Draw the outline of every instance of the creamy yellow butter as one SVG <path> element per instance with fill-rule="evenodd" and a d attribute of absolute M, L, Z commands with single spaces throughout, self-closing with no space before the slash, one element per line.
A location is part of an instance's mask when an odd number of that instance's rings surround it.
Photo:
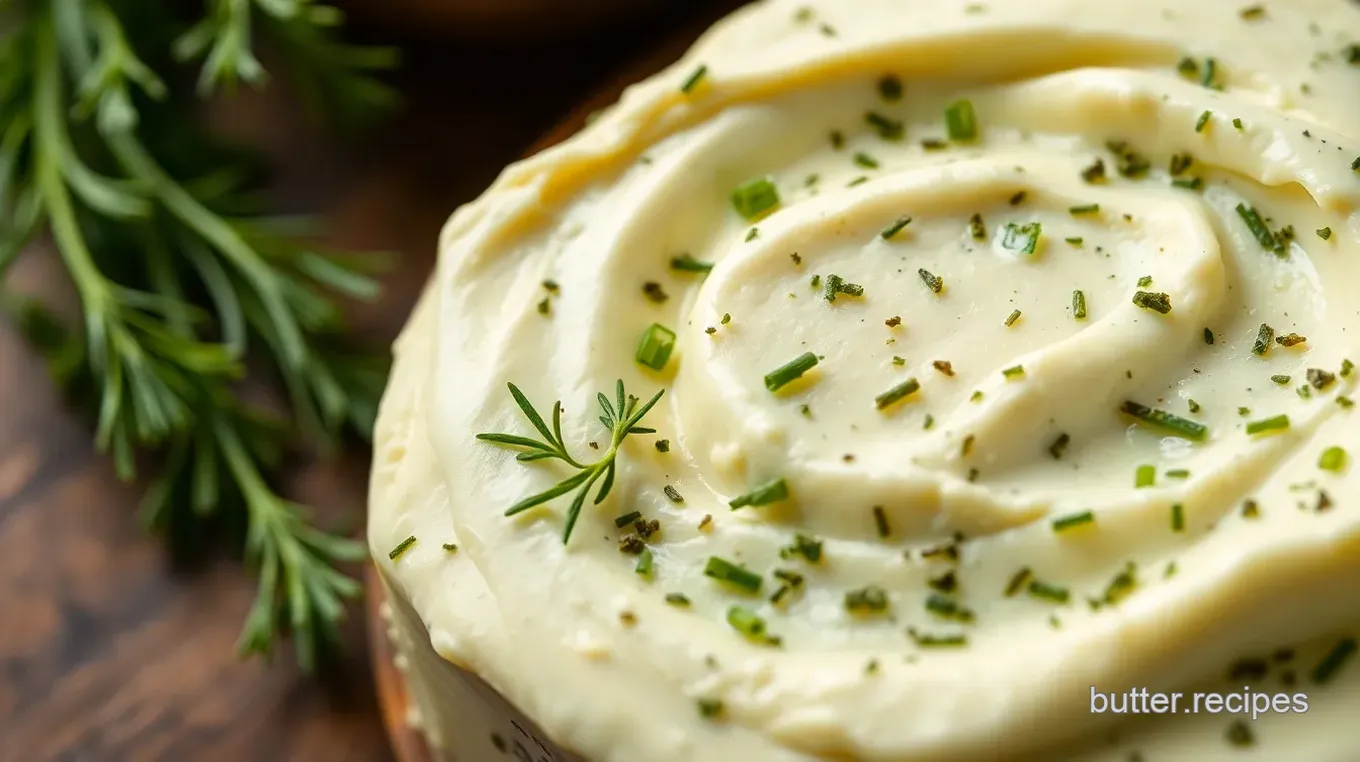
<path fill-rule="evenodd" d="M 758 2 L 717 25 L 676 65 L 638 86 L 576 138 L 510 168 L 444 228 L 438 271 L 402 338 L 378 426 L 368 537 L 393 601 L 393 623 L 422 725 L 444 759 L 484 759 L 498 745 L 523 758 L 618 762 L 702 760 L 1203 760 L 1253 758 L 1348 762 L 1360 754 L 1360 654 L 1346 657 L 1360 631 L 1360 414 L 1352 409 L 1360 347 L 1360 6 L 1340 0 L 1154 2 L 896 0 Z M 514 451 L 474 439 L 482 431 L 537 436 L 505 388 L 513 381 L 546 417 L 560 398 L 564 439 L 575 459 L 593 463 L 610 444 L 596 397 L 621 378 L 637 397 L 666 393 L 618 454 L 614 486 L 601 505 L 588 499 L 568 545 L 561 541 L 571 494 L 509 519 L 505 508 L 576 473 L 558 461 L 518 463 Z M 1182 692 L 1178 714 L 1093 713 L 1092 692 Z M 1287 713 L 1189 712 L 1195 692 L 1286 694 Z M 659 372 L 635 361 L 640 336 L 655 322 L 676 333 L 674 352 Z M 747 219 L 733 192 L 766 177 L 780 203 Z M 703 574 L 713 556 L 761 576 L 758 595 Z M 788 499 L 732 510 L 730 500 L 780 478 Z M 765 376 L 810 351 L 817 365 L 773 393 Z M 748 637 L 728 622 L 734 605 L 763 622 L 766 637 Z M 614 519 L 634 510 L 661 527 L 644 541 Z M 672 268 L 679 256 L 713 266 L 707 274 Z M 654 559 L 651 575 L 637 574 L 639 539 Z M 411 535 L 418 541 L 392 561 L 387 552 Z"/>

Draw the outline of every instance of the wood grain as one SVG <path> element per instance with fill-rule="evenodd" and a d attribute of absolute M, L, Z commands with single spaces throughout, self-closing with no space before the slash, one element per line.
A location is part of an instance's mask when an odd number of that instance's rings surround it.
<path fill-rule="evenodd" d="M 210 543 L 186 563 L 168 558 L 159 539 L 142 533 L 134 517 L 140 486 L 119 483 L 105 459 L 91 448 L 91 427 L 55 394 L 41 364 L 6 323 L 0 322 L 0 762 L 253 761 L 329 762 L 392 760 L 377 704 L 362 615 L 346 624 L 347 654 L 316 678 L 299 675 L 286 651 L 269 664 L 235 658 L 235 637 L 254 594 L 254 581 L 231 553 Z M 713 14 L 690 6 L 641 25 L 566 44 L 509 49 L 431 40 L 402 42 L 408 57 L 397 82 L 410 102 L 395 122 L 357 144 L 340 142 L 299 114 L 283 86 L 213 107 L 209 120 L 227 137 L 260 148 L 277 167 L 270 202 L 281 212 L 323 210 L 333 243 L 393 250 L 405 256 L 378 304 L 355 306 L 351 315 L 360 336 L 386 343 L 397 332 L 429 270 L 437 232 L 451 209 L 477 195 L 501 169 L 584 95 L 597 91 L 603 76 L 689 16 Z M 291 468 L 280 485 L 285 494 L 320 507 L 325 521 L 361 527 L 367 465 L 365 452 L 335 463 L 304 459 Z M 25 254 L 6 285 L 71 303 L 51 251 L 41 244 Z M 390 42 L 388 32 L 363 26 L 362 33 Z"/>

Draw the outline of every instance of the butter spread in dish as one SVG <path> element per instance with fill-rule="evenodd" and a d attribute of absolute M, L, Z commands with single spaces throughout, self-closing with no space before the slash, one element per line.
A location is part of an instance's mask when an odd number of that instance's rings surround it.
<path fill-rule="evenodd" d="M 679 63 L 637 86 L 575 138 L 508 168 L 484 195 L 456 212 L 441 234 L 439 268 L 403 336 L 378 423 L 369 530 L 420 722 L 444 759 L 475 758 L 514 741 L 483 724 L 511 713 L 534 758 L 664 762 L 687 760 L 1232 759 L 1353 760 L 1360 743 L 1360 664 L 1353 654 L 1360 629 L 1360 415 L 1353 408 L 1360 350 L 1360 6 L 1340 0 L 1178 2 L 804 0 L 755 3 L 712 28 Z M 595 481 L 564 544 L 573 491 L 507 519 L 506 509 L 579 473 L 561 459 L 523 460 L 477 433 L 540 436 L 506 388 L 512 382 L 546 419 L 560 399 L 562 448 L 586 466 L 611 453 L 610 419 L 617 379 L 642 400 L 665 393 L 618 449 L 604 500 Z M 1148 691 L 1287 694 L 1290 710 L 1243 716 L 1230 711 L 1140 715 L 1091 712 L 1092 694 Z"/>

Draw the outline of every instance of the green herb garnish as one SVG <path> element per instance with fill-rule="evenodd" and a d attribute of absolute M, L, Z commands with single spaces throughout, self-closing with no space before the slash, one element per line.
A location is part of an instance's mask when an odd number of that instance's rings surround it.
<path fill-rule="evenodd" d="M 691 605 L 690 599 L 682 593 L 667 593 L 664 598 L 665 602 L 673 606 L 686 607 Z"/>
<path fill-rule="evenodd" d="M 871 156 L 862 152 L 856 152 L 852 158 L 854 163 L 858 166 L 869 169 L 876 169 L 880 167 L 879 162 Z"/>
<path fill-rule="evenodd" d="M 766 624 L 765 620 L 753 611 L 743 606 L 732 605 L 727 612 L 726 619 L 730 626 L 750 639 L 762 641 L 766 640 L 767 636 Z"/>
<path fill-rule="evenodd" d="M 899 232 L 909 225 L 912 221 L 912 217 L 903 215 L 881 231 L 880 235 L 883 240 L 889 240 Z"/>
<path fill-rule="evenodd" d="M 635 565 L 635 573 L 640 576 L 649 576 L 653 573 L 654 559 L 652 551 L 645 547 L 640 554 Z"/>
<path fill-rule="evenodd" d="M 862 286 L 844 281 L 841 277 L 835 274 L 829 274 L 825 280 L 824 298 L 829 302 L 835 302 L 838 295 L 842 294 L 854 297 L 863 297 L 864 290 Z"/>
<path fill-rule="evenodd" d="M 1208 430 L 1203 424 L 1163 411 L 1151 408 L 1133 401 L 1126 401 L 1121 405 L 1120 412 L 1130 416 L 1145 424 L 1162 429 L 1194 441 L 1201 441 L 1207 436 Z"/>
<path fill-rule="evenodd" d="M 1157 312 L 1161 314 L 1168 314 L 1172 309 L 1169 295 L 1165 293 L 1158 293 L 1142 291 L 1140 290 L 1135 293 L 1132 299 L 1132 303 L 1141 308 Z"/>
<path fill-rule="evenodd" d="M 1209 123 L 1212 115 L 1212 111 L 1205 110 L 1198 118 L 1195 124 L 1194 131 L 1197 133 L 1201 133 Z"/>
<path fill-rule="evenodd" d="M 1348 637 L 1340 640 L 1333 647 L 1316 666 L 1312 673 L 1313 682 L 1320 685 L 1328 683 L 1345 663 L 1353 656 L 1357 649 L 1357 642 L 1355 638 Z"/>
<path fill-rule="evenodd" d="M 950 140 L 957 142 L 964 142 L 976 139 L 977 135 L 977 125 L 975 112 L 971 101 L 965 100 L 959 100 L 947 106 L 945 110 L 945 118 L 946 130 Z"/>
<path fill-rule="evenodd" d="M 1323 470 L 1335 473 L 1339 473 L 1344 470 L 1347 462 L 1347 454 L 1344 448 L 1337 446 L 1330 446 L 1323 450 L 1319 458 L 1318 467 Z"/>
<path fill-rule="evenodd" d="M 822 555 L 822 542 L 811 537 L 800 534 L 795 534 L 793 544 L 781 549 L 780 556 L 786 559 L 796 555 L 802 556 L 808 563 L 815 564 L 820 562 Z"/>
<path fill-rule="evenodd" d="M 690 94 L 697 88 L 707 75 L 708 71 L 708 67 L 701 64 L 694 72 L 687 77 L 680 87 L 680 91 L 685 94 Z"/>
<path fill-rule="evenodd" d="M 1028 567 L 1023 567 L 1013 574 L 1005 588 L 1004 593 L 1005 597 L 1013 597 L 1026 587 L 1033 577 L 1032 570 Z"/>
<path fill-rule="evenodd" d="M 655 370 L 662 370 L 671 356 L 675 344 L 676 334 L 669 329 L 659 324 L 654 323 L 645 330 L 641 337 L 635 353 L 635 360 L 640 364 Z"/>
<path fill-rule="evenodd" d="M 755 221 L 765 216 L 780 205 L 780 196 L 772 180 L 767 177 L 752 180 L 736 188 L 731 197 L 734 208 L 745 219 L 749 221 Z"/>
<path fill-rule="evenodd" d="M 1061 459 L 1067 448 L 1070 443 L 1070 435 L 1064 432 L 1059 434 L 1051 444 L 1048 449 L 1049 454 L 1055 459 Z"/>
<path fill-rule="evenodd" d="M 1069 213 L 1074 216 L 1098 214 L 1100 209 L 1099 204 L 1093 204 L 1080 205 L 1069 207 Z"/>
<path fill-rule="evenodd" d="M 923 633 L 913 627 L 908 629 L 908 635 L 919 648 L 939 648 L 962 647 L 967 646 L 967 636 L 963 634 L 939 635 Z"/>
<path fill-rule="evenodd" d="M 888 610 L 889 602 L 886 590 L 873 584 L 863 588 L 846 592 L 844 598 L 844 606 L 848 612 L 861 615 L 882 613 Z"/>
<path fill-rule="evenodd" d="M 804 375 L 809 370 L 818 364 L 818 357 L 811 352 L 806 352 L 764 376 L 764 383 L 768 391 L 774 392 Z"/>
<path fill-rule="evenodd" d="M 671 269 L 685 272 L 708 273 L 715 266 L 711 263 L 703 262 L 694 259 L 690 254 L 686 253 L 672 258 L 670 262 Z"/>
<path fill-rule="evenodd" d="M 1042 232 L 1042 225 L 1036 221 L 1022 225 L 1014 223 L 1008 223 L 1003 237 L 1002 246 L 1008 250 L 1028 255 L 1034 255 Z"/>
<path fill-rule="evenodd" d="M 1072 296 L 1072 307 L 1074 319 L 1085 319 L 1088 313 L 1086 299 L 1083 291 L 1079 290 L 1074 290 Z"/>
<path fill-rule="evenodd" d="M 881 97 L 886 101 L 896 101 L 901 99 L 903 92 L 903 88 L 901 80 L 896 75 L 888 74 L 880 78 L 878 82 L 878 90 Z"/>
<path fill-rule="evenodd" d="M 1172 532 L 1183 532 L 1185 527 L 1184 506 L 1180 503 L 1173 503 L 1170 509 L 1170 524 Z"/>
<path fill-rule="evenodd" d="M 631 525 L 636 521 L 642 518 L 641 512 L 635 510 L 616 517 L 614 521 L 616 528 L 623 528 Z"/>
<path fill-rule="evenodd" d="M 396 560 L 418 541 L 416 536 L 412 535 L 405 539 L 391 550 L 388 555 L 390 560 Z"/>
<path fill-rule="evenodd" d="M 944 283 L 943 279 L 922 268 L 918 270 L 918 275 L 924 284 L 934 293 L 941 293 Z"/>
<path fill-rule="evenodd" d="M 711 556 L 707 562 L 703 572 L 705 576 L 733 585 L 742 590 L 751 593 L 758 593 L 762 585 L 762 576 L 716 556 Z"/>
<path fill-rule="evenodd" d="M 1135 488 L 1143 488 L 1155 486 L 1156 466 L 1149 464 L 1144 464 L 1137 467 L 1135 473 Z"/>
<path fill-rule="evenodd" d="M 1268 418 L 1249 422 L 1246 427 L 1247 434 L 1254 435 L 1287 430 L 1291 425 L 1287 414 L 1281 414 Z"/>
<path fill-rule="evenodd" d="M 789 491 L 785 479 L 777 478 L 732 499 L 729 503 L 730 509 L 735 510 L 745 507 L 755 507 L 770 504 L 784 500 L 789 497 Z"/>
<path fill-rule="evenodd" d="M 1021 316 L 1021 311 L 1017 309 L 1018 310 L 1013 310 L 1003 323 L 1004 326 L 1009 327 L 1013 325 Z"/>
<path fill-rule="evenodd" d="M 1023 378 L 1025 374 L 1024 368 L 1020 364 L 1003 369 L 1002 372 L 1003 377 L 1008 380 L 1013 380 Z"/>
<path fill-rule="evenodd" d="M 931 593 L 924 604 L 927 611 L 941 618 L 967 623 L 972 623 L 977 617 L 972 610 L 962 606 L 948 596 L 938 593 Z"/>
<path fill-rule="evenodd" d="M 1254 208 L 1240 202 L 1236 207 L 1236 212 L 1262 247 L 1275 253 L 1282 257 L 1285 253 L 1286 249 L 1265 224 L 1259 214 Z"/>
<path fill-rule="evenodd" d="M 875 407 L 880 410 L 884 409 L 913 394 L 920 389 L 919 382 L 914 378 L 910 378 L 875 397 Z"/>
<path fill-rule="evenodd" d="M 1269 351 L 1274 335 L 1274 329 L 1267 324 L 1263 323 L 1259 327 L 1257 336 L 1252 349 L 1252 353 L 1258 356 L 1265 356 Z"/>
<path fill-rule="evenodd" d="M 1318 229 L 1315 231 L 1318 237 L 1325 241 L 1329 240 L 1332 234 L 1331 227 L 1324 227 Z"/>
<path fill-rule="evenodd" d="M 700 698 L 696 700 L 696 706 L 701 717 L 711 719 L 719 717 L 724 714 L 724 703 L 719 699 Z"/>
<path fill-rule="evenodd" d="M 602 393 L 596 395 L 603 413 L 600 420 L 611 432 L 609 448 L 600 459 L 592 463 L 582 463 L 573 458 L 566 449 L 561 430 L 561 401 L 554 402 L 551 430 L 522 392 L 513 383 L 507 386 L 518 407 L 543 438 L 542 440 L 506 433 L 481 433 L 475 438 L 503 446 L 519 448 L 523 450 L 516 458 L 520 463 L 554 458 L 577 470 L 575 474 L 542 492 L 525 498 L 506 510 L 505 516 L 513 516 L 574 490 L 576 494 L 567 514 L 562 540 L 564 544 L 568 542 L 588 494 L 596 482 L 602 480 L 594 500 L 598 506 L 608 495 L 614 483 L 615 461 L 623 440 L 631 434 L 654 433 L 654 430 L 637 425 L 665 393 L 661 389 L 646 402 L 639 405 L 639 399 L 626 393 L 621 379 L 616 385 L 616 398 L 613 404 Z"/>
<path fill-rule="evenodd" d="M 883 506 L 873 506 L 872 511 L 873 516 L 877 533 L 880 538 L 888 538 L 891 534 L 891 529 L 885 512 Z"/>
<path fill-rule="evenodd" d="M 1036 580 L 1031 580 L 1027 587 L 1027 593 L 1030 597 L 1052 601 L 1058 603 L 1067 603 L 1070 598 L 1070 591 L 1066 588 Z"/>
<path fill-rule="evenodd" d="M 969 220 L 969 230 L 971 237 L 975 240 L 984 240 L 986 237 L 986 228 L 983 217 L 980 213 L 974 213 Z"/>
<path fill-rule="evenodd" d="M 902 139 L 904 132 L 904 127 L 901 121 L 891 119 L 878 113 L 870 111 L 866 113 L 864 118 L 867 125 L 883 139 L 889 141 L 897 141 Z"/>
<path fill-rule="evenodd" d="M 1095 517 L 1093 512 L 1088 510 L 1078 513 L 1068 515 L 1054 519 L 1051 523 L 1053 531 L 1057 533 L 1065 532 L 1087 524 L 1095 524 Z"/>

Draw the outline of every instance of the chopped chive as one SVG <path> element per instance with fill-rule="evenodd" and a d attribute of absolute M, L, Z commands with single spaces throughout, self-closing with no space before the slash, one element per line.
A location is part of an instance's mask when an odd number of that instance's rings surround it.
<path fill-rule="evenodd" d="M 1071 597 L 1068 589 L 1060 586 L 1050 584 L 1037 580 L 1031 580 L 1027 587 L 1027 593 L 1030 597 L 1048 600 L 1059 603 L 1067 603 Z"/>
<path fill-rule="evenodd" d="M 1289 348 L 1305 343 L 1307 338 L 1299 334 L 1292 332 L 1283 336 L 1277 336 L 1275 340 L 1277 344 Z"/>
<path fill-rule="evenodd" d="M 665 485 L 663 491 L 667 498 L 676 503 L 683 503 L 684 499 L 683 497 L 676 488 L 670 485 Z"/>
<path fill-rule="evenodd" d="M 1142 464 L 1137 467 L 1135 473 L 1135 488 L 1145 488 L 1155 486 L 1156 466 L 1149 464 Z"/>
<path fill-rule="evenodd" d="M 1216 71 L 1216 59 L 1209 57 L 1205 59 L 1201 84 L 1205 87 L 1212 89 L 1222 89 L 1215 83 Z"/>
<path fill-rule="evenodd" d="M 1030 255 L 1035 253 L 1042 231 L 1042 226 L 1037 221 L 1020 225 L 1013 223 L 1008 223 L 1003 237 L 1002 246 L 1008 250 Z"/>
<path fill-rule="evenodd" d="M 1244 128 L 1244 124 L 1240 118 L 1234 118 L 1232 121 L 1234 128 L 1241 132 Z"/>
<path fill-rule="evenodd" d="M 1082 170 L 1081 176 L 1084 181 L 1091 184 L 1101 183 L 1105 181 L 1106 177 L 1106 169 L 1104 161 L 1100 158 L 1096 158 L 1092 164 Z"/>
<path fill-rule="evenodd" d="M 893 365 L 900 366 L 905 364 L 905 358 L 898 356 L 893 356 L 891 361 Z"/>
<path fill-rule="evenodd" d="M 1165 477 L 1176 479 L 1187 479 L 1190 475 L 1190 471 L 1187 469 L 1170 469 L 1165 472 Z"/>
<path fill-rule="evenodd" d="M 1100 209 L 1099 204 L 1089 204 L 1069 207 L 1069 213 L 1074 216 L 1093 214 L 1097 214 Z"/>
<path fill-rule="evenodd" d="M 1283 255 L 1285 251 L 1284 247 L 1271 232 L 1265 224 L 1257 211 L 1253 207 L 1240 203 L 1236 207 L 1237 213 L 1261 246 L 1279 255 Z"/>
<path fill-rule="evenodd" d="M 1148 407 L 1136 402 L 1126 400 L 1120 407 L 1121 412 L 1151 426 L 1162 429 L 1194 441 L 1202 441 L 1206 436 L 1209 430 L 1203 424 L 1163 411 Z"/>
<path fill-rule="evenodd" d="M 854 297 L 863 296 L 864 290 L 861 285 L 846 282 L 843 278 L 835 274 L 829 274 L 825 280 L 824 298 L 829 302 L 835 302 L 838 295 L 843 294 Z"/>
<path fill-rule="evenodd" d="M 1339 473 L 1345 468 L 1347 461 L 1347 453 L 1341 446 L 1330 446 L 1323 451 L 1319 457 L 1318 468 L 1335 473 Z"/>
<path fill-rule="evenodd" d="M 1174 176 L 1182 174 L 1193 165 L 1193 159 L 1191 155 L 1182 153 L 1178 153 L 1171 156 L 1169 167 L 1169 173 Z"/>
<path fill-rule="evenodd" d="M 971 610 L 962 606 L 952 599 L 940 593 L 931 593 L 925 603 L 926 610 L 935 615 L 945 619 L 950 619 L 966 623 L 973 622 L 977 615 Z"/>
<path fill-rule="evenodd" d="M 1075 247 L 1081 247 L 1084 241 L 1082 237 L 1077 236 L 1075 237 L 1065 237 L 1065 242 Z"/>
<path fill-rule="evenodd" d="M 1087 316 L 1087 308 L 1086 299 L 1083 291 L 1079 290 L 1074 290 L 1072 296 L 1072 307 L 1074 319 L 1085 319 Z"/>
<path fill-rule="evenodd" d="M 743 606 L 732 605 L 727 612 L 726 619 L 730 626 L 747 637 L 752 639 L 763 640 L 766 635 L 766 621 L 753 611 Z"/>
<path fill-rule="evenodd" d="M 864 183 L 868 182 L 869 178 L 866 176 L 861 175 L 851 180 L 846 186 L 848 188 L 855 187 Z"/>
<path fill-rule="evenodd" d="M 970 402 L 976 403 L 981 401 L 984 397 L 984 393 L 980 390 L 975 390 L 970 396 Z"/>
<path fill-rule="evenodd" d="M 914 628 L 908 628 L 908 635 L 919 648 L 939 648 L 962 647 L 967 645 L 967 636 L 962 634 L 938 635 L 920 632 Z"/>
<path fill-rule="evenodd" d="M 1209 345 L 1213 345 L 1215 342 L 1215 337 L 1213 332 L 1207 326 L 1203 331 L 1203 335 L 1205 344 Z"/>
<path fill-rule="evenodd" d="M 696 703 L 700 716 L 709 719 L 718 717 L 722 715 L 724 711 L 724 705 L 722 701 L 718 699 L 698 698 Z"/>
<path fill-rule="evenodd" d="M 1265 419 L 1249 422 L 1246 427 L 1247 434 L 1252 435 L 1287 430 L 1290 426 L 1290 422 L 1287 414 L 1281 414 Z"/>
<path fill-rule="evenodd" d="M 1185 527 L 1184 507 L 1182 503 L 1173 503 L 1170 509 L 1170 525 L 1173 532 L 1183 532 Z"/>
<path fill-rule="evenodd" d="M 1198 413 L 1201 409 L 1200 404 L 1192 398 L 1187 400 L 1189 412 L 1194 413 Z"/>
<path fill-rule="evenodd" d="M 1340 640 L 1324 657 L 1313 670 L 1312 675 L 1313 682 L 1317 684 L 1326 684 L 1353 655 L 1357 649 L 1357 642 L 1355 638 L 1346 637 Z"/>
<path fill-rule="evenodd" d="M 395 561 L 411 547 L 415 544 L 417 540 L 416 536 L 412 535 L 401 542 L 389 552 L 389 559 Z"/>
<path fill-rule="evenodd" d="M 1322 227 L 1324 228 L 1317 229 L 1316 233 L 1318 237 L 1325 241 L 1329 240 L 1332 234 L 1331 227 Z"/>
<path fill-rule="evenodd" d="M 1115 575 L 1107 586 L 1100 603 L 1104 605 L 1113 605 L 1119 603 L 1137 588 L 1136 567 L 1133 562 L 1128 562 L 1124 569 Z M 1175 565 L 1172 561 L 1168 567 L 1167 577 L 1174 573 Z"/>
<path fill-rule="evenodd" d="M 737 496 L 728 503 L 733 511 L 747 506 L 753 507 L 765 505 L 785 500 L 789 497 L 789 491 L 785 479 L 777 478 L 758 487 L 747 493 Z"/>
<path fill-rule="evenodd" d="M 1063 432 L 1058 435 L 1048 448 L 1049 454 L 1055 459 L 1061 459 L 1067 448 L 1071 439 L 1069 433 Z"/>
<path fill-rule="evenodd" d="M 1318 368 L 1309 368 L 1306 372 L 1306 377 L 1309 383 L 1315 388 L 1321 391 L 1332 385 L 1335 381 L 1335 374 Z"/>
<path fill-rule="evenodd" d="M 894 120 L 875 112 L 870 111 L 866 113 L 864 118 L 867 125 L 884 140 L 893 141 L 901 140 L 904 133 L 904 127 L 902 121 Z"/>
<path fill-rule="evenodd" d="M 1025 373 L 1023 366 L 1017 365 L 1002 370 L 1003 377 L 1009 380 L 1012 380 L 1024 377 Z"/>
<path fill-rule="evenodd" d="M 669 329 L 659 324 L 654 323 L 643 333 L 635 354 L 635 359 L 638 363 L 655 370 L 662 370 L 671 356 L 675 344 L 676 334 Z"/>
<path fill-rule="evenodd" d="M 443 543 L 442 546 L 444 550 L 450 553 L 456 553 L 458 549 L 458 545 L 451 543 Z"/>
<path fill-rule="evenodd" d="M 1346 378 L 1350 376 L 1355 366 L 1353 362 L 1348 359 L 1343 359 L 1341 365 L 1339 373 L 1341 377 Z"/>
<path fill-rule="evenodd" d="M 1351 408 L 1355 405 L 1354 401 L 1347 396 L 1343 395 L 1338 395 L 1335 400 L 1338 405 L 1345 409 Z"/>
<path fill-rule="evenodd" d="M 1212 115 L 1212 111 L 1204 110 L 1195 123 L 1194 131 L 1197 133 L 1201 133 L 1209 123 Z"/>
<path fill-rule="evenodd" d="M 891 530 L 886 514 L 882 506 L 873 506 L 872 511 L 877 533 L 880 538 L 886 538 L 890 536 Z"/>
<path fill-rule="evenodd" d="M 695 90 L 708 73 L 708 67 L 705 65 L 700 65 L 682 84 L 680 90 L 682 93 L 689 94 Z"/>
<path fill-rule="evenodd" d="M 934 138 L 928 138 L 920 140 L 920 145 L 924 151 L 935 151 L 946 150 L 949 146 L 947 141 Z"/>
<path fill-rule="evenodd" d="M 758 220 L 780 205 L 780 197 L 776 187 L 770 178 L 765 177 L 752 180 L 738 187 L 732 194 L 732 203 L 737 212 L 745 219 L 749 221 Z"/>
<path fill-rule="evenodd" d="M 910 378 L 883 393 L 875 397 L 875 407 L 880 410 L 884 409 L 902 400 L 918 391 L 920 387 L 919 382 L 914 378 Z"/>
<path fill-rule="evenodd" d="M 1291 376 L 1281 374 L 1271 375 L 1271 381 L 1281 386 L 1288 385 L 1291 381 Z"/>
<path fill-rule="evenodd" d="M 1172 308 L 1169 295 L 1165 293 L 1158 293 L 1142 291 L 1140 290 L 1135 293 L 1132 300 L 1133 304 L 1142 308 L 1164 314 L 1169 313 Z"/>
<path fill-rule="evenodd" d="M 986 228 L 983 217 L 980 213 L 974 213 L 969 220 L 969 230 L 971 237 L 975 240 L 982 240 L 986 238 Z"/>
<path fill-rule="evenodd" d="M 881 231 L 880 235 L 883 240 L 889 240 L 899 232 L 909 225 L 912 221 L 912 217 L 903 215 Z"/>
<path fill-rule="evenodd" d="M 671 259 L 670 264 L 671 269 L 675 270 L 688 272 L 707 273 L 713 268 L 713 264 L 696 260 L 690 254 L 685 253 Z"/>
<path fill-rule="evenodd" d="M 971 102 L 967 100 L 959 100 L 946 107 L 945 112 L 946 131 L 951 141 L 962 142 L 974 140 L 977 136 L 977 127 L 975 111 Z"/>
<path fill-rule="evenodd" d="M 1203 187 L 1203 179 L 1199 177 L 1193 177 L 1191 178 L 1178 178 L 1171 181 L 1172 186 L 1178 188 L 1196 191 Z"/>
<path fill-rule="evenodd" d="M 1081 526 L 1087 524 L 1092 524 L 1096 521 L 1093 512 L 1089 510 L 1060 517 L 1052 521 L 1052 528 L 1055 533 L 1061 533 Z"/>
<path fill-rule="evenodd" d="M 1016 192 L 1009 198 L 1008 203 L 1012 206 L 1017 206 L 1024 202 L 1027 197 L 1027 191 L 1021 190 Z"/>
<path fill-rule="evenodd" d="M 664 598 L 665 602 L 671 605 L 684 607 L 691 605 L 690 599 L 682 593 L 667 593 Z"/>
<path fill-rule="evenodd" d="M 806 535 L 795 533 L 793 544 L 781 549 L 780 556 L 786 559 L 796 555 L 801 555 L 807 562 L 815 564 L 820 561 L 822 554 L 822 542 Z"/>
<path fill-rule="evenodd" d="M 937 294 L 941 292 L 944 284 L 943 279 L 922 268 L 918 270 L 918 274 L 922 281 L 932 292 Z"/>
<path fill-rule="evenodd" d="M 844 605 L 847 611 L 856 614 L 868 614 L 885 612 L 889 607 L 887 592 L 882 588 L 874 585 L 870 585 L 863 588 L 846 592 L 844 596 Z"/>
<path fill-rule="evenodd" d="M 1153 280 L 1151 276 L 1143 276 L 1138 279 L 1137 284 L 1139 288 L 1144 288 L 1148 287 L 1152 285 Z"/>
<path fill-rule="evenodd" d="M 729 583 L 748 592 L 758 593 L 762 584 L 762 576 L 716 556 L 711 556 L 707 562 L 704 571 L 705 576 Z"/>
<path fill-rule="evenodd" d="M 1028 567 L 1023 567 L 1016 572 L 1010 579 L 1005 589 L 1004 593 L 1005 597 L 1014 597 L 1019 591 L 1027 586 L 1032 577 L 1032 570 Z"/>
<path fill-rule="evenodd" d="M 934 423 L 934 419 L 931 414 L 927 414 L 923 421 L 923 430 L 929 430 L 933 427 Z"/>
<path fill-rule="evenodd" d="M 853 157 L 853 162 L 858 166 L 869 169 L 876 169 L 880 167 L 879 162 L 871 156 L 862 152 L 856 152 Z"/>
<path fill-rule="evenodd" d="M 818 357 L 811 352 L 806 352 L 764 376 L 764 383 L 768 391 L 774 392 L 802 376 L 809 370 L 818 364 Z"/>
<path fill-rule="evenodd" d="M 1118 159 L 1116 167 L 1120 175 L 1127 178 L 1139 178 L 1145 176 L 1151 166 L 1150 161 L 1123 140 L 1107 141 L 1106 146 Z"/>
<path fill-rule="evenodd" d="M 646 281 L 643 286 L 643 294 L 649 300 L 655 303 L 663 303 L 670 297 L 659 283 L 652 281 Z"/>
<path fill-rule="evenodd" d="M 619 516 L 615 518 L 614 522 L 617 528 L 621 528 L 632 525 L 636 521 L 642 518 L 641 512 L 636 510 Z"/>
<path fill-rule="evenodd" d="M 1274 336 L 1274 329 L 1267 324 L 1263 323 L 1259 327 L 1257 336 L 1252 349 L 1252 353 L 1258 356 L 1265 356 L 1268 352 Z"/>
<path fill-rule="evenodd" d="M 881 97 L 887 101 L 897 101 L 902 97 L 903 89 L 901 80 L 896 75 L 888 74 L 879 79 L 878 84 L 878 90 Z"/>
<path fill-rule="evenodd" d="M 1009 327 L 1013 325 L 1020 317 L 1022 313 L 1018 309 L 1012 311 L 1008 317 L 1004 321 L 1004 326 Z"/>
<path fill-rule="evenodd" d="M 1182 76 L 1191 79 L 1199 77 L 1199 65 L 1197 61 L 1187 56 L 1188 57 L 1182 57 L 1178 63 L 1177 68 L 1178 73 Z"/>
<path fill-rule="evenodd" d="M 654 559 L 652 551 L 648 548 L 644 548 L 639 556 L 635 566 L 635 573 L 641 576 L 650 576 L 653 571 Z"/>

